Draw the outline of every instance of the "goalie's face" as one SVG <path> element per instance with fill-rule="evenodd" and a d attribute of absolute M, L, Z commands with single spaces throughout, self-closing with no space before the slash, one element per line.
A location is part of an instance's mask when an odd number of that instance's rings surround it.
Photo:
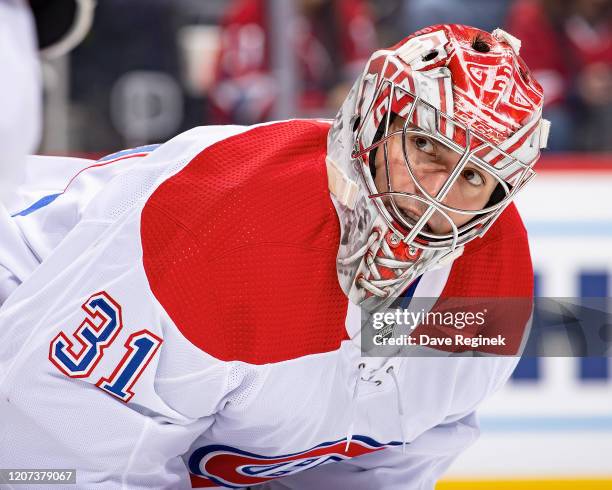
<path fill-rule="evenodd" d="M 387 140 L 386 148 L 379 148 L 375 157 L 375 175 L 374 180 L 377 190 L 381 193 L 391 190 L 416 196 L 415 198 L 385 199 L 385 206 L 392 215 L 400 214 L 407 221 L 416 223 L 428 208 L 425 199 L 419 200 L 424 194 L 415 183 L 416 178 L 422 189 L 431 196 L 438 195 L 460 161 L 461 155 L 446 146 L 418 128 L 409 126 L 404 131 L 405 121 L 397 116 L 389 128 L 389 134 L 397 133 Z M 445 194 L 441 202 L 452 208 L 475 211 L 485 208 L 498 183 L 491 175 L 469 162 L 460 172 L 459 176 Z M 458 229 L 472 219 L 472 215 L 448 211 L 445 216 L 435 211 L 426 224 L 425 231 L 436 234 L 448 234 L 452 229 L 450 218 Z"/>

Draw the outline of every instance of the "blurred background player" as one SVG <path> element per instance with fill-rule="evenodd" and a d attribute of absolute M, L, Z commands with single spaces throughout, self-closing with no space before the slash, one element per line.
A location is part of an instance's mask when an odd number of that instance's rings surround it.
<path fill-rule="evenodd" d="M 56 70 L 46 89 L 55 103 L 46 105 L 54 120 L 66 125 L 66 135 L 54 134 L 48 127 L 42 150 L 55 153 L 89 153 L 100 156 L 114 150 L 162 141 L 181 131 L 198 125 L 231 122 L 255 122 L 278 118 L 279 90 L 297 90 L 303 95 L 295 96 L 295 112 L 279 116 L 330 116 L 357 63 L 375 44 L 390 45 L 400 39 L 403 33 L 431 24 L 458 21 L 484 28 L 504 27 L 528 44 L 524 56 L 546 88 L 547 98 L 544 116 L 554 121 L 556 129 L 549 146 L 552 151 L 605 151 L 611 130 L 608 92 L 610 0 L 551 2 L 544 0 L 502 0 L 490 3 L 477 0 L 422 2 L 418 0 L 364 0 L 356 3 L 337 0 L 292 3 L 293 19 L 286 24 L 302 26 L 292 30 L 296 42 L 295 87 L 280 86 L 276 21 L 271 8 L 275 0 L 238 0 L 234 2 L 181 0 L 131 1 L 131 9 L 123 9 L 121 0 L 108 0 L 99 5 L 92 33 L 71 55 L 67 70 Z M 157 37 L 146 36 L 150 26 L 155 26 Z M 540 43 L 527 43 L 537 37 Z M 334 63 L 328 64 L 332 52 Z"/>
<path fill-rule="evenodd" d="M 562 2 L 547 0 L 521 0 L 514 3 L 509 11 L 508 28 L 525 42 L 524 56 L 545 88 L 546 98 L 546 112 L 557 129 L 551 140 L 551 148 L 555 150 L 612 151 L 612 39 L 612 3 L 608 0 L 574 0 Z"/>
<path fill-rule="evenodd" d="M 296 110 L 301 114 L 315 117 L 332 116 L 345 97 L 352 83 L 376 45 L 376 40 L 373 20 L 365 1 L 333 0 L 301 0 L 295 3 L 295 17 L 287 31 L 292 36 L 288 41 L 296 61 L 296 77 L 299 82 Z M 272 36 L 269 22 L 272 5 L 264 0 L 237 0 L 230 6 L 222 24 L 220 51 L 216 68 L 216 77 L 212 90 L 213 117 L 219 121 L 250 124 L 271 118 L 279 92 L 273 65 L 275 44 L 280 41 Z"/>

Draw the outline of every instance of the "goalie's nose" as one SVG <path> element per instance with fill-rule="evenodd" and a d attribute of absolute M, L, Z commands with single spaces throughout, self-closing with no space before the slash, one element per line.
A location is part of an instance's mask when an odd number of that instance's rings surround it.
<path fill-rule="evenodd" d="M 414 173 L 417 180 L 423 190 L 431 197 L 436 197 L 447 181 L 450 175 L 448 171 L 441 169 L 427 169 L 419 171 L 418 168 Z M 416 185 L 417 189 L 415 193 L 419 195 L 423 194 Z"/>

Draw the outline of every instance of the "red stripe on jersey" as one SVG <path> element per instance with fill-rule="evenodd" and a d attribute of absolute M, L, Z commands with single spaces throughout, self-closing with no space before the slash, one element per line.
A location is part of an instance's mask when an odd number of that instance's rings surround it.
<path fill-rule="evenodd" d="M 86 171 L 94 168 L 101 167 L 127 159 L 146 156 L 150 153 L 146 153 L 140 153 L 128 155 L 118 158 L 111 160 L 98 163 L 91 165 L 82 169 L 73 176 L 69 181 L 62 192 L 63 194 L 76 178 L 81 174 Z"/>

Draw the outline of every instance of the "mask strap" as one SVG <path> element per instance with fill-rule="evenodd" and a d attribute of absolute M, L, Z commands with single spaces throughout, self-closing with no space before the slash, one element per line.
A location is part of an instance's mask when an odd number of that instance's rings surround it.
<path fill-rule="evenodd" d="M 349 178 L 331 158 L 327 155 L 326 162 L 328 181 L 328 186 L 330 191 L 340 203 L 350 209 L 354 209 L 359 188 L 357 184 Z"/>

